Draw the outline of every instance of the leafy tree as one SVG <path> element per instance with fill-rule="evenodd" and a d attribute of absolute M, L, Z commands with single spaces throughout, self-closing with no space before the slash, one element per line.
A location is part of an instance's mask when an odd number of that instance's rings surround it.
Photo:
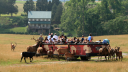
<path fill-rule="evenodd" d="M 47 0 L 37 0 L 36 6 L 36 10 L 39 11 L 44 11 L 48 10 L 47 4 L 48 4 Z"/>
<path fill-rule="evenodd" d="M 57 7 L 56 12 L 54 18 L 54 19 L 58 25 L 58 22 L 60 25 L 60 21 L 62 13 L 63 7 L 62 9 L 62 4 L 59 4 Z"/>
<path fill-rule="evenodd" d="M 16 15 L 18 12 L 18 7 L 19 6 L 15 5 L 15 1 L 17 0 L 8 0 L 7 3 L 7 10 L 8 14 L 11 13 L 11 18 L 14 12 Z"/>
<path fill-rule="evenodd" d="M 7 8 L 6 10 L 7 6 L 6 7 L 7 4 L 5 0 L 0 0 L 0 15 L 3 14 L 7 13 Z"/>
<path fill-rule="evenodd" d="M 122 16 L 118 17 L 114 18 L 116 19 L 110 20 L 107 22 L 105 22 L 103 26 L 104 30 L 106 30 L 107 34 L 123 34 L 123 32 L 128 32 L 127 27 L 128 29 L 128 25 L 126 21 L 125 23 L 126 18 L 127 20 L 128 18 L 127 16 Z"/>
<path fill-rule="evenodd" d="M 57 7 L 55 3 L 52 8 L 52 21 L 56 21 L 54 19 Z"/>
<path fill-rule="evenodd" d="M 48 11 L 52 11 L 52 3 L 53 2 L 49 1 L 48 6 Z"/>
<path fill-rule="evenodd" d="M 58 6 L 60 2 L 59 0 L 52 0 L 52 5 L 56 4 Z"/>
<path fill-rule="evenodd" d="M 87 23 L 86 21 L 87 17 L 87 12 L 89 8 L 88 4 L 89 2 L 93 2 L 95 0 L 71 0 L 65 3 L 65 10 L 63 12 L 61 19 L 61 23 L 60 27 L 64 29 L 66 31 L 75 31 L 79 37 L 80 36 L 83 34 L 85 35 L 85 32 L 87 32 L 85 29 L 85 27 Z"/>
<path fill-rule="evenodd" d="M 26 3 L 25 3 L 23 8 L 25 13 L 29 14 L 28 13 L 28 11 L 34 11 L 35 10 L 35 6 L 33 0 L 28 0 L 30 1 L 26 1 Z"/>

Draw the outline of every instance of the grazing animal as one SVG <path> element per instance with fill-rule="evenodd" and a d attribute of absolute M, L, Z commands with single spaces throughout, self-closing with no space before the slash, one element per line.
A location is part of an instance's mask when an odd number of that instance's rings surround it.
<path fill-rule="evenodd" d="M 14 52 L 14 50 L 17 45 L 17 43 L 15 43 L 15 45 L 11 43 L 11 50 L 13 50 Z"/>
<path fill-rule="evenodd" d="M 116 60 L 118 60 L 117 57 L 118 57 L 120 61 L 120 57 L 122 62 L 123 55 L 122 57 L 122 51 L 119 51 L 120 47 L 117 47 L 115 50 L 116 56 Z"/>
<path fill-rule="evenodd" d="M 43 55 L 43 48 L 42 47 L 38 47 L 37 52 L 39 55 Z"/>
<path fill-rule="evenodd" d="M 58 55 L 58 60 L 60 60 L 59 57 L 61 53 L 65 54 L 66 52 L 70 52 L 70 44 L 68 44 L 68 48 L 59 48 L 57 49 Z"/>
<path fill-rule="evenodd" d="M 48 57 L 50 57 L 50 61 L 53 56 L 53 47 L 52 45 L 51 50 L 48 50 L 47 53 Z"/>
<path fill-rule="evenodd" d="M 110 57 L 111 60 L 111 56 L 113 61 L 113 57 L 115 60 L 115 49 L 109 47 L 108 50 L 108 61 Z"/>
<path fill-rule="evenodd" d="M 102 59 L 102 55 L 105 55 L 105 59 L 107 60 L 106 56 L 108 55 L 106 54 L 109 54 L 107 47 L 105 46 L 104 48 L 100 48 L 99 50 L 99 52 L 98 56 L 99 54 L 98 59 L 99 61 L 99 57 L 100 55 Z"/>
<path fill-rule="evenodd" d="M 36 38 L 31 38 L 33 39 L 38 42 L 37 43 L 37 44 L 33 46 L 28 46 L 27 48 L 27 52 L 37 52 L 37 48 L 42 45 L 42 41 L 38 40 L 34 39 Z"/>
<path fill-rule="evenodd" d="M 72 60 L 75 55 L 75 53 L 72 54 L 68 52 L 66 52 L 65 55 L 65 60 L 69 61 Z"/>
<path fill-rule="evenodd" d="M 32 62 L 33 58 L 33 55 L 34 57 L 36 53 L 32 52 L 22 52 L 21 55 L 22 53 L 21 61 L 20 61 L 21 63 L 23 56 L 26 63 L 26 57 L 29 57 L 30 58 L 30 62 Z M 32 61 L 31 59 L 32 57 Z"/>

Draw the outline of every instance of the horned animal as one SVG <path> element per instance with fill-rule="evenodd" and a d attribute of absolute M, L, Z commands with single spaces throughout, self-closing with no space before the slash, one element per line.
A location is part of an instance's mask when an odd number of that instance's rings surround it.
<path fill-rule="evenodd" d="M 14 50 L 17 45 L 17 43 L 15 43 L 15 45 L 11 43 L 11 50 L 13 50 L 14 52 Z"/>
<path fill-rule="evenodd" d="M 48 57 L 50 57 L 50 61 L 53 55 L 53 47 L 52 45 L 51 50 L 48 50 L 47 53 Z"/>
<path fill-rule="evenodd" d="M 116 60 L 118 60 L 117 57 L 118 57 L 120 61 L 120 57 L 122 62 L 123 55 L 122 57 L 122 51 L 119 51 L 120 47 L 116 47 L 115 51 L 116 55 Z"/>
<path fill-rule="evenodd" d="M 106 56 L 108 55 L 106 54 L 109 54 L 107 47 L 105 46 L 104 48 L 100 48 L 99 50 L 99 52 L 98 56 L 99 54 L 98 59 L 99 61 L 99 57 L 100 55 L 102 59 L 102 55 L 105 55 L 105 59 L 107 60 Z"/>
<path fill-rule="evenodd" d="M 38 47 L 37 52 L 39 55 L 43 55 L 43 48 L 42 47 Z"/>
<path fill-rule="evenodd" d="M 28 46 L 27 48 L 27 52 L 36 52 L 38 47 L 42 45 L 42 41 L 38 40 L 37 41 L 33 36 L 32 40 L 33 39 L 38 42 L 37 43 L 37 44 L 32 46 Z"/>
<path fill-rule="evenodd" d="M 33 55 L 34 57 L 36 53 L 34 52 L 23 52 L 21 53 L 22 55 L 20 63 L 24 57 L 25 63 L 26 61 L 26 57 L 29 57 L 30 58 L 30 62 L 32 62 L 33 58 Z M 31 59 L 32 57 L 32 60 Z"/>
<path fill-rule="evenodd" d="M 72 60 L 75 55 L 75 53 L 72 54 L 68 52 L 66 52 L 65 55 L 65 60 L 69 61 Z"/>
<path fill-rule="evenodd" d="M 58 55 L 58 60 L 60 60 L 59 57 L 61 53 L 65 54 L 66 52 L 70 52 L 70 44 L 68 44 L 68 48 L 59 48 L 57 49 Z"/>
<path fill-rule="evenodd" d="M 109 52 L 109 56 L 111 60 L 111 56 L 113 61 L 113 57 L 115 60 L 115 49 L 111 48 Z"/>

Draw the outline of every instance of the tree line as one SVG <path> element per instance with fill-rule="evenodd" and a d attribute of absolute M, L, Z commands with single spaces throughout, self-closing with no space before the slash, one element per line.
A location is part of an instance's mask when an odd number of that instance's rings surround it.
<path fill-rule="evenodd" d="M 60 26 L 61 30 L 66 31 L 73 31 L 78 34 L 76 35 L 78 36 L 85 35 L 89 35 L 87 34 L 92 33 L 94 35 L 108 35 L 121 34 L 128 33 L 128 4 L 128 0 L 99 0 L 102 2 L 100 3 L 95 3 L 95 0 L 71 0 L 65 3 L 63 12 L 61 18 L 61 22 Z"/>
<path fill-rule="evenodd" d="M 59 24 L 60 24 L 60 20 L 62 13 L 63 8 L 62 4 L 63 3 L 58 0 L 51 0 L 53 1 L 49 0 L 50 1 L 46 0 L 37 0 L 36 3 L 36 5 L 33 0 L 27 0 L 23 6 L 24 13 L 26 13 L 27 15 L 28 11 L 52 11 L 52 23 Z M 1 11 L 0 9 L 0 15 L 3 14 L 11 14 L 12 17 L 14 12 L 16 15 L 18 12 L 18 7 L 16 4 L 15 6 L 16 0 L 0 0 L 0 7 Z"/>
<path fill-rule="evenodd" d="M 49 0 L 50 1 L 46 0 L 37 0 L 36 5 L 34 4 L 33 0 L 27 0 L 29 1 L 25 1 L 27 2 L 25 3 L 23 8 L 25 13 L 28 13 L 28 11 L 52 11 L 52 23 L 56 24 L 60 24 L 60 20 L 62 13 L 63 8 L 62 4 L 63 3 L 58 0 L 51 0 L 53 1 Z"/>
<path fill-rule="evenodd" d="M 18 7 L 19 6 L 15 5 L 16 0 L 0 0 L 0 7 L 1 11 L 0 9 L 0 15 L 3 14 L 11 14 L 12 17 L 13 13 L 17 14 L 18 12 Z"/>

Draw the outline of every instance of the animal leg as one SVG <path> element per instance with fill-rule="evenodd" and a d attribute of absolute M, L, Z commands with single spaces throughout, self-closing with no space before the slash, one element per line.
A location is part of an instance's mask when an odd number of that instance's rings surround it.
<path fill-rule="evenodd" d="M 31 56 L 30 58 L 30 62 L 33 62 L 31 60 Z"/>
<path fill-rule="evenodd" d="M 20 63 L 21 62 L 23 57 L 22 55 L 21 59 Z"/>
<path fill-rule="evenodd" d="M 25 62 L 26 62 L 26 58 L 24 57 Z"/>
<path fill-rule="evenodd" d="M 33 62 L 33 58 L 32 56 L 32 60 Z"/>
<path fill-rule="evenodd" d="M 59 54 L 58 56 L 58 60 L 60 61 Z"/>
<path fill-rule="evenodd" d="M 119 62 L 120 60 L 120 55 L 119 57 Z"/>
<path fill-rule="evenodd" d="M 105 56 L 106 61 L 107 59 L 105 54 Z"/>

